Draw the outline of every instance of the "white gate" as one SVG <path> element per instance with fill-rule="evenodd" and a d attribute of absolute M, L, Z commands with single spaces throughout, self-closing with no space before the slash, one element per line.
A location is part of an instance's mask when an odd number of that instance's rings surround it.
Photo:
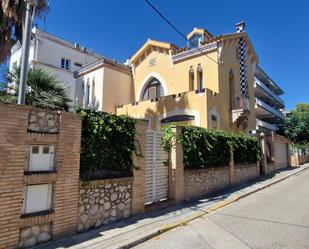
<path fill-rule="evenodd" d="M 168 195 L 168 166 L 165 165 L 168 159 L 168 154 L 163 148 L 162 143 L 162 139 L 163 133 L 154 131 L 147 131 L 146 136 L 146 149 L 145 162 L 146 160 L 145 169 L 145 203 L 149 203 L 161 200 L 166 199 Z"/>

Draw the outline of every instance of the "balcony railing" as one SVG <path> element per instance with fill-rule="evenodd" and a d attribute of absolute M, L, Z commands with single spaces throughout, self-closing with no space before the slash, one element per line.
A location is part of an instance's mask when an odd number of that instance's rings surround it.
<path fill-rule="evenodd" d="M 232 97 L 232 109 L 238 109 L 249 110 L 250 108 L 249 99 L 248 97 L 240 96 L 236 96 L 236 95 Z"/>
<path fill-rule="evenodd" d="M 259 99 L 256 98 L 256 104 L 261 107 L 265 110 L 269 112 L 282 119 L 284 118 L 284 116 L 281 112 L 270 106 L 264 102 Z"/>
<path fill-rule="evenodd" d="M 275 131 L 279 128 L 276 127 L 276 125 L 270 124 L 266 122 L 259 119 L 256 119 L 256 125 L 261 127 Z"/>
<path fill-rule="evenodd" d="M 201 45 L 201 46 L 197 48 L 193 48 L 188 50 L 184 49 L 184 51 L 180 50 L 182 52 L 176 52 L 172 57 L 173 62 L 176 62 L 180 60 L 194 56 L 195 56 L 201 53 L 205 53 L 211 51 L 215 49 L 217 49 L 217 43 L 215 42 L 204 45 Z"/>
<path fill-rule="evenodd" d="M 262 82 L 257 78 L 255 76 L 255 83 L 261 87 L 264 91 L 270 95 L 271 95 L 271 97 L 281 104 L 283 106 L 285 105 L 284 101 L 278 96 L 269 88 Z"/>

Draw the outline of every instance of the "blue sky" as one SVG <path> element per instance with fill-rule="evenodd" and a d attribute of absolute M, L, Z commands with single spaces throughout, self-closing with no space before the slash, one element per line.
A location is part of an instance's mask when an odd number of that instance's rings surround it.
<path fill-rule="evenodd" d="M 244 20 L 247 25 L 246 29 L 259 57 L 261 66 L 285 91 L 284 98 L 287 110 L 293 108 L 297 102 L 309 102 L 309 23 L 308 19 L 309 7 L 309 1 L 294 0 L 276 1 L 262 0 L 256 1 L 242 0 L 244 1 L 232 0 L 211 1 L 199 0 L 192 1 L 184 0 L 150 0 L 153 4 L 186 34 L 190 32 L 194 26 L 208 29 L 213 34 L 229 33 L 235 31 L 235 23 Z M 186 42 L 174 31 L 142 0 L 115 0 L 111 1 L 103 0 L 50 0 L 50 10 L 45 23 L 38 21 L 39 27 L 66 39 L 80 44 L 92 49 L 97 52 L 123 62 L 129 57 L 149 38 L 176 43 L 176 45 L 183 46 Z"/>

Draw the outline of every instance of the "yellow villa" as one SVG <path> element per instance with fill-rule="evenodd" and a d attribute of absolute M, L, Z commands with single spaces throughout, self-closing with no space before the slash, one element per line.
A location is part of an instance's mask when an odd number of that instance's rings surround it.
<path fill-rule="evenodd" d="M 278 95 L 283 93 L 279 86 L 275 84 L 261 68 L 257 65 L 259 61 L 253 46 L 245 30 L 245 23 L 241 22 L 236 25 L 236 32 L 214 36 L 205 29 L 194 28 L 187 36 L 187 44 L 182 49 L 171 43 L 148 39 L 146 43 L 135 53 L 125 65 L 120 64 L 113 60 L 104 58 L 76 71 L 74 75 L 77 83 L 76 102 L 87 108 L 96 107 L 98 110 L 127 115 L 136 118 L 147 120 L 149 130 L 159 130 L 164 125 L 177 122 L 199 126 L 207 128 L 246 132 L 257 129 L 265 131 L 276 130 L 276 124 L 283 116 L 279 109 L 284 107 L 284 103 Z"/>
<path fill-rule="evenodd" d="M 130 59 L 133 81 L 132 97 L 133 103 L 118 106 L 116 113 L 129 115 L 133 117 L 147 120 L 150 129 L 159 130 L 161 126 L 173 122 L 180 122 L 208 128 L 238 131 L 252 130 L 256 128 L 253 74 L 258 60 L 257 56 L 247 34 L 243 31 L 245 23 L 239 23 L 237 27 L 237 33 L 225 35 L 214 36 L 206 30 L 194 28 L 187 36 L 188 42 L 187 47 L 179 48 L 172 44 L 149 39 Z"/>

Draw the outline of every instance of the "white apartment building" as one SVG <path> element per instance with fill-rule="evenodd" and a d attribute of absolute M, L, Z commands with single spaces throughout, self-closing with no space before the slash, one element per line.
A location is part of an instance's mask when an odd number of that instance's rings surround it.
<path fill-rule="evenodd" d="M 76 99 L 76 88 L 75 79 L 73 76 L 73 72 L 99 59 L 103 58 L 103 56 L 99 55 L 76 43 L 69 42 L 61 38 L 55 36 L 47 32 L 39 30 L 38 28 L 33 28 L 32 33 L 29 61 L 29 66 L 32 67 L 41 68 L 46 70 L 53 74 L 68 87 L 68 92 L 69 98 L 73 101 L 69 104 L 75 107 Z M 9 68 L 11 72 L 15 64 L 17 67 L 20 63 L 21 55 L 21 46 L 19 42 L 12 47 Z"/>

